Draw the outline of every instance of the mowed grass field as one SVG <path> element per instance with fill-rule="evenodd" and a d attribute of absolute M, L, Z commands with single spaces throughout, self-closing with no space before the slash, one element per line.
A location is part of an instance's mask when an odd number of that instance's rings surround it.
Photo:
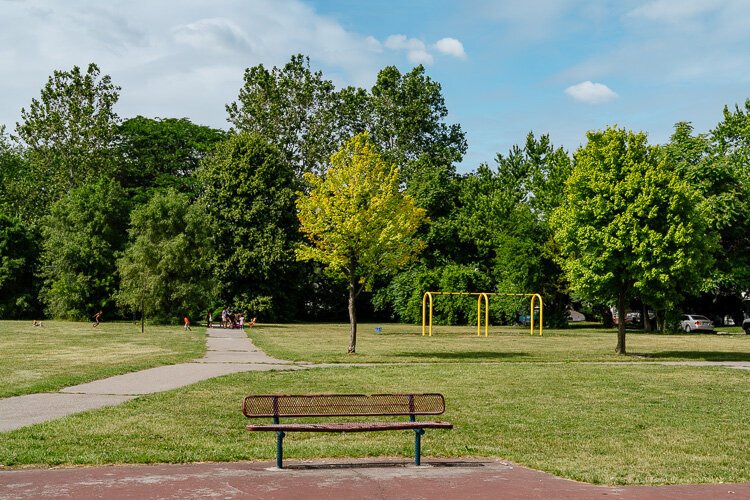
<path fill-rule="evenodd" d="M 750 336 L 743 334 L 740 327 L 731 327 L 723 334 L 695 334 L 664 335 L 627 332 L 627 356 L 615 354 L 616 330 L 584 325 L 566 329 L 545 329 L 543 336 L 529 334 L 529 327 L 490 327 L 488 337 L 476 335 L 476 326 L 433 326 L 433 336 L 422 336 L 421 325 L 387 324 L 359 324 L 356 355 L 347 354 L 349 324 L 296 324 L 291 325 L 259 325 L 248 331 L 252 340 L 268 354 L 281 359 L 322 363 L 349 363 L 492 362 L 611 362 L 664 361 L 750 361 Z"/>
<path fill-rule="evenodd" d="M 271 433 L 247 433 L 240 406 L 243 395 L 255 393 L 440 392 L 446 396 L 447 410 L 442 418 L 455 424 L 453 431 L 428 430 L 423 440 L 424 457 L 496 457 L 572 479 L 602 484 L 652 484 L 750 482 L 750 371 L 720 367 L 660 365 L 642 362 L 658 360 L 749 359 L 750 335 L 628 335 L 629 348 L 639 356 L 614 356 L 615 333 L 593 328 L 548 332 L 542 338 L 529 336 L 527 330 L 492 329 L 489 337 L 478 337 L 472 327 L 437 329 L 433 338 L 422 337 L 420 327 L 393 325 L 361 326 L 357 355 L 346 355 L 348 325 L 260 325 L 248 335 L 272 356 L 309 361 L 375 363 L 367 366 L 338 366 L 290 372 L 250 372 L 213 379 L 174 391 L 142 397 L 119 406 L 90 412 L 1 434 L 0 464 L 8 466 L 256 460 L 273 460 L 276 440 Z M 398 456 L 410 462 L 413 452 L 413 432 L 391 432 L 348 435 L 291 433 L 285 441 L 285 459 L 324 459 L 328 457 Z"/>
<path fill-rule="evenodd" d="M 44 321 L 42 327 L 33 327 L 31 321 L 0 321 L 0 397 L 4 397 L 58 390 L 65 387 L 128 372 L 187 361 L 202 357 L 205 352 L 205 328 L 194 328 L 192 333 L 183 334 L 181 326 L 147 326 L 143 335 L 139 324 L 104 322 L 94 329 L 91 323 Z"/>

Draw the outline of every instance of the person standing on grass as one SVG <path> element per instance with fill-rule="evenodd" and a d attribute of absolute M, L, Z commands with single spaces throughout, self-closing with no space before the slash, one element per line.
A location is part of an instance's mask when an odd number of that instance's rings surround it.
<path fill-rule="evenodd" d="M 103 314 L 103 311 L 101 310 L 94 315 L 94 324 L 91 326 L 96 327 L 100 324 Z"/>
<path fill-rule="evenodd" d="M 207 328 L 211 328 L 212 326 L 212 314 L 210 310 L 207 314 L 206 321 Z"/>
<path fill-rule="evenodd" d="M 188 315 L 184 315 L 184 331 L 192 331 L 192 330 L 190 326 L 190 321 Z"/>

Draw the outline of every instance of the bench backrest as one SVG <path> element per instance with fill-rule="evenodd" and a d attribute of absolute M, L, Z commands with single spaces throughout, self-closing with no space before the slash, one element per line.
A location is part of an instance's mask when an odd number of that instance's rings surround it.
<path fill-rule="evenodd" d="M 417 415 L 435 415 L 445 413 L 445 402 L 442 394 L 375 394 L 371 395 L 355 394 L 284 395 L 253 395 L 245 397 L 243 403 L 243 414 L 247 417 L 305 417 L 350 416 Z"/>

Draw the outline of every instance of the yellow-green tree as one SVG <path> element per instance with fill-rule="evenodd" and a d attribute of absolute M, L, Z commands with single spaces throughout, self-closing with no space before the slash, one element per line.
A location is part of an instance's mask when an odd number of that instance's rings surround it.
<path fill-rule="evenodd" d="M 399 190 L 399 173 L 396 165 L 389 165 L 374 148 L 367 133 L 362 133 L 347 141 L 340 151 L 331 156 L 331 165 L 321 177 L 307 172 L 304 177 L 309 189 L 308 194 L 301 194 L 297 200 L 298 216 L 306 241 L 297 251 L 298 260 L 315 260 L 325 265 L 327 270 L 348 282 L 348 308 L 351 328 L 348 352 L 355 353 L 357 325 L 355 301 L 359 293 L 371 283 L 374 276 L 392 272 L 408 264 L 424 248 L 424 242 L 415 236 L 416 231 L 426 220 L 425 210 L 417 207 L 413 199 Z"/>

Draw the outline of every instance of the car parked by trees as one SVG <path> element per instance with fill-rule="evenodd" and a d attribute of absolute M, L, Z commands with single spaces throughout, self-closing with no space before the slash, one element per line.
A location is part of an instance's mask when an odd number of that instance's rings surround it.
<path fill-rule="evenodd" d="M 685 315 L 682 315 L 680 323 L 680 329 L 687 333 L 690 333 L 694 331 L 714 331 L 714 323 L 708 318 L 706 316 L 690 314 Z"/>

